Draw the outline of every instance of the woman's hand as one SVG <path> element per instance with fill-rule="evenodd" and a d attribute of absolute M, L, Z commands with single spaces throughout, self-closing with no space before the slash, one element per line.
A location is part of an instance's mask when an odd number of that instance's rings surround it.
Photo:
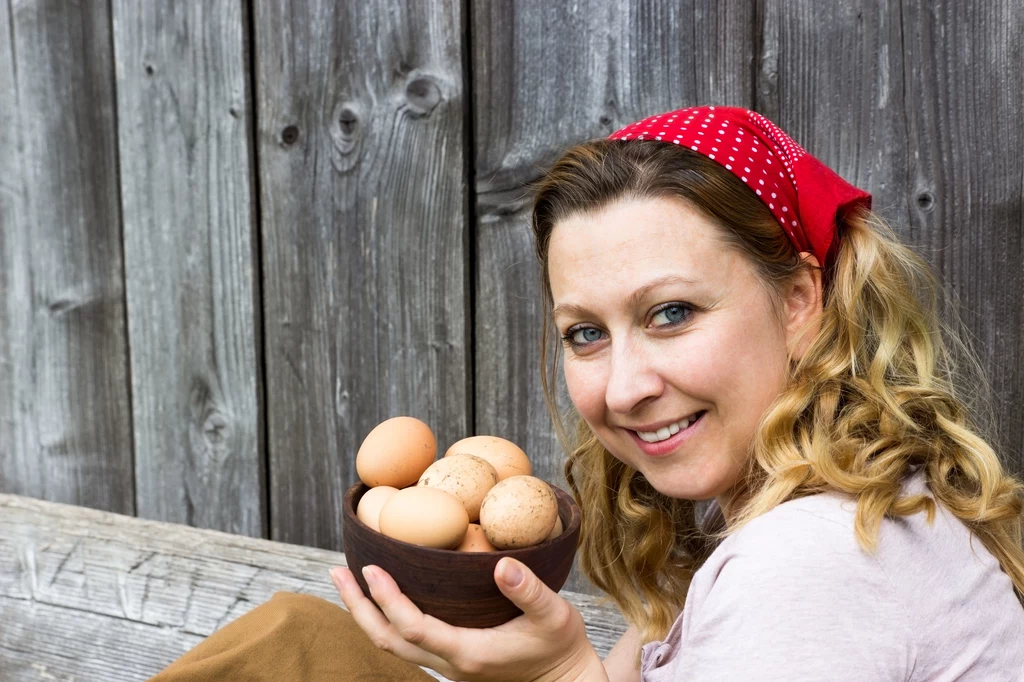
<path fill-rule="evenodd" d="M 495 567 L 495 579 L 500 591 L 522 610 L 523 614 L 497 627 L 483 629 L 455 627 L 422 612 L 402 593 L 392 578 L 379 567 L 365 567 L 363 574 L 369 586 L 373 600 L 366 598 L 348 569 L 339 567 L 331 571 L 332 580 L 353 618 L 379 648 L 415 664 L 428 667 L 453 680 L 484 682 L 511 680 L 538 682 L 608 682 L 601 660 L 586 636 L 583 618 L 574 607 L 549 588 L 521 562 L 505 557 Z"/>

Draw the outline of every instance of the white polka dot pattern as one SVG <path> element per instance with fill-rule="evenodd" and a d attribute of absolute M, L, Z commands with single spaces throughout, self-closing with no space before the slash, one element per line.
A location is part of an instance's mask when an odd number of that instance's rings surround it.
<path fill-rule="evenodd" d="M 844 211 L 858 203 L 870 208 L 871 194 L 850 185 L 812 156 L 767 118 L 749 109 L 704 105 L 655 115 L 628 125 L 608 137 L 613 140 L 644 140 L 667 141 L 687 147 L 722 165 L 750 188 L 769 209 L 799 251 L 810 251 L 824 264 L 835 239 L 837 221 Z M 800 192 L 800 183 L 805 185 L 805 192 Z"/>

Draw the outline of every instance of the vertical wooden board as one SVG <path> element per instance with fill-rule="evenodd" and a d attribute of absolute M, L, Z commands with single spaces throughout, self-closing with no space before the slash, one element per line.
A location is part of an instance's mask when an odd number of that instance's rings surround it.
<path fill-rule="evenodd" d="M 117 75 L 127 292 L 131 349 L 138 515 L 253 536 L 263 536 L 265 525 L 260 410 L 262 388 L 259 358 L 258 274 L 249 133 L 248 81 L 243 4 L 240 0 L 211 3 L 141 3 L 117 0 L 113 14 Z"/>
<path fill-rule="evenodd" d="M 960 313 L 970 327 L 1001 404 L 997 406 L 1002 447 L 1013 467 L 1020 472 L 1024 426 L 1016 406 L 1023 397 L 1024 316 L 1020 308 L 1022 240 L 1021 233 L 1021 161 L 1009 151 L 1020 136 L 1021 77 L 1013 68 L 1020 63 L 1021 47 L 1011 36 L 1020 34 L 1023 12 L 1008 1 L 973 10 L 960 3 L 935 4 L 879 0 L 869 3 L 772 0 L 766 3 L 762 31 L 764 38 L 758 82 L 758 107 L 811 152 L 850 181 L 874 193 L 874 208 L 890 221 L 904 239 L 938 267 L 945 281 L 961 299 Z M 984 50 L 984 59 L 968 59 Z M 994 139 L 1006 140 L 1008 145 L 993 144 Z"/>
<path fill-rule="evenodd" d="M 30 366 L 23 354 L 32 346 L 23 340 L 31 328 L 31 313 L 30 298 L 23 292 L 28 283 L 26 241 L 19 215 L 24 209 L 24 187 L 20 161 L 18 121 L 18 100 L 13 39 L 0 42 L 0 491 L 24 492 L 30 495 L 29 482 L 21 469 L 21 458 L 15 454 L 24 451 L 25 426 L 18 410 L 22 392 L 28 385 L 25 369 Z M 0 36 L 13 36 L 12 20 L 9 3 L 0 3 Z"/>
<path fill-rule="evenodd" d="M 131 429 L 116 155 L 114 78 L 107 2 L 59 3 L 4 3 L 0 13 L 0 269 L 0 490 L 124 513 L 133 513 Z"/>
<path fill-rule="evenodd" d="M 475 186 L 477 192 L 475 338 L 476 432 L 509 438 L 524 448 L 533 461 L 536 474 L 565 488 L 564 458 L 546 410 L 540 380 L 540 337 L 543 323 L 540 274 L 529 226 L 531 198 L 524 185 L 538 177 L 562 151 L 577 142 L 606 135 L 633 121 L 656 112 L 705 103 L 752 107 L 754 6 L 746 1 L 618 2 L 593 0 L 569 3 L 507 2 L 472 2 L 472 41 L 475 133 Z M 595 589 L 574 569 L 566 589 L 592 593 Z M 570 405 L 563 380 L 559 377 L 560 408 Z"/>
<path fill-rule="evenodd" d="M 1024 6 L 1017 0 L 971 3 L 954 1 L 903 0 L 907 121 L 911 163 L 908 189 L 913 240 L 934 260 L 959 300 L 960 316 L 969 328 L 993 391 L 998 443 L 1002 455 L 1018 475 L 1024 475 L 1024 302 L 1024 157 L 1020 152 L 1024 137 L 1021 119 L 1024 108 Z"/>
<path fill-rule="evenodd" d="M 873 207 L 905 234 L 908 217 L 906 177 L 907 173 L 906 119 L 903 107 L 904 84 L 899 0 L 882 0 L 819 2 L 812 0 L 766 0 L 759 32 L 761 39 L 757 85 L 757 110 L 776 123 L 808 151 L 853 184 L 873 192 Z"/>
<path fill-rule="evenodd" d="M 399 414 L 422 418 L 435 432 L 440 452 L 468 433 L 470 376 L 467 364 L 467 267 L 461 2 L 297 2 L 256 4 L 259 147 L 264 273 L 272 525 L 272 539 L 334 549 L 342 548 L 341 507 L 345 490 L 357 480 L 353 459 L 362 440 L 377 423 Z"/>

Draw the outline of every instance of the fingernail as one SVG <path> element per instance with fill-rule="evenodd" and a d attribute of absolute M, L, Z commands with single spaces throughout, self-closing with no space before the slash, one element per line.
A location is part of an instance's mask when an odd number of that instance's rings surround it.
<path fill-rule="evenodd" d="M 340 567 L 334 567 L 329 572 L 332 580 L 336 585 L 340 586 L 344 585 L 344 581 L 342 572 Z"/>
<path fill-rule="evenodd" d="M 364 566 L 362 569 L 363 576 L 371 590 L 376 586 L 376 577 L 370 566 Z"/>
<path fill-rule="evenodd" d="M 505 562 L 505 563 L 502 569 L 502 579 L 511 587 L 517 587 L 523 580 L 524 576 L 522 570 L 516 562 L 509 560 Z"/>

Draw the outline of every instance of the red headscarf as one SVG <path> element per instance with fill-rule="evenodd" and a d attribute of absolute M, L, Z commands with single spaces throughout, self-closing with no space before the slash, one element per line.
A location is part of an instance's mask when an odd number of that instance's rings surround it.
<path fill-rule="evenodd" d="M 856 206 L 871 207 L 871 194 L 848 183 L 801 147 L 777 126 L 756 112 L 737 107 L 697 106 L 654 115 L 629 125 L 610 135 L 608 139 L 629 140 L 656 140 L 684 146 L 717 162 L 751 188 L 778 220 L 798 251 L 813 253 L 824 268 L 834 257 L 838 227 L 845 213 Z"/>

